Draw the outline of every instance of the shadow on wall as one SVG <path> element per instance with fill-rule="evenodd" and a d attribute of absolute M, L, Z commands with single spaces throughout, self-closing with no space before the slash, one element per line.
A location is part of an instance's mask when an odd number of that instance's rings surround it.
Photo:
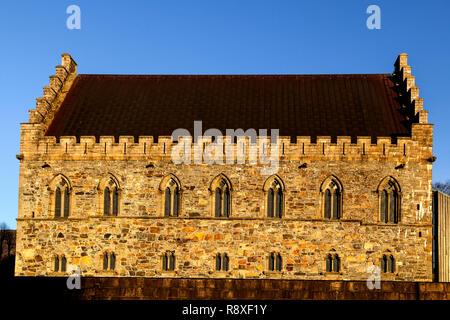
<path fill-rule="evenodd" d="M 66 301 L 70 300 L 71 294 L 66 285 L 66 278 L 30 277 L 14 277 L 15 259 L 15 255 L 11 255 L 8 257 L 4 257 L 0 262 L 0 302 L 11 301 Z"/>

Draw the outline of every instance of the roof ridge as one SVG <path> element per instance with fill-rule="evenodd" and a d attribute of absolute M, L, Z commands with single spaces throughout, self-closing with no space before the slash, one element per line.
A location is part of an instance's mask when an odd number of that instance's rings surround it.
<path fill-rule="evenodd" d="M 254 78 L 263 77 L 273 77 L 278 78 L 287 77 L 291 78 L 302 77 L 356 77 L 379 76 L 391 76 L 391 73 L 372 73 L 370 74 L 78 74 L 78 77 L 143 77 L 147 77 L 151 78 L 155 77 L 184 77 L 188 78 L 205 77 L 215 77 L 219 78 L 236 77 L 250 77 Z"/>

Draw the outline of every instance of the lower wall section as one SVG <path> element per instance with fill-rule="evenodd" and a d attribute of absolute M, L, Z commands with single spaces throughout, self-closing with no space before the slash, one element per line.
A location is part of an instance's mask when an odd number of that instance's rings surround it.
<path fill-rule="evenodd" d="M 382 281 L 432 281 L 432 225 L 414 225 L 362 224 L 358 221 L 279 219 L 240 219 L 231 217 L 226 219 L 166 218 L 93 217 L 88 219 L 18 220 L 17 254 L 15 274 L 19 276 L 68 276 L 68 273 L 55 272 L 55 257 L 64 255 L 67 260 L 67 266 L 79 267 L 82 275 L 86 277 L 96 277 L 201 278 L 321 280 L 365 281 L 368 276 L 368 271 L 373 265 L 378 266 L 383 255 L 395 257 L 395 272 L 381 274 Z M 229 270 L 224 276 L 215 272 L 215 255 L 227 253 L 229 260 Z M 282 258 L 282 272 L 268 273 L 268 256 L 271 252 L 280 254 Z M 162 270 L 162 255 L 167 251 L 175 253 L 175 271 L 168 274 Z M 338 255 L 341 263 L 340 272 L 327 272 L 326 261 L 329 254 Z M 103 258 L 106 253 L 116 253 L 115 271 L 103 270 Z"/>
<path fill-rule="evenodd" d="M 182 279 L 170 278 L 160 279 L 138 278 L 81 278 L 81 290 L 72 290 L 71 299 L 137 299 L 148 300 L 171 299 L 207 300 L 264 299 L 277 300 L 281 299 L 334 300 L 350 300 L 354 299 L 371 300 L 411 300 L 450 299 L 450 283 L 410 282 L 387 281 L 381 283 L 381 288 L 369 290 L 365 281 L 325 281 L 303 280 L 287 280 L 213 279 Z"/>

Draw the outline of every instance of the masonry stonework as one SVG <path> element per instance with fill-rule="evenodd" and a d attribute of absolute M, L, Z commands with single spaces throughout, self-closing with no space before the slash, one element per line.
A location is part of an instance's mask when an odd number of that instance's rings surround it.
<path fill-rule="evenodd" d="M 295 142 L 289 137 L 280 137 L 279 168 L 276 178 L 282 180 L 284 191 L 284 210 L 282 218 L 266 218 L 266 194 L 263 187 L 270 176 L 261 175 L 260 169 L 268 165 L 234 164 L 174 164 L 171 160 L 171 150 L 175 144 L 170 137 L 143 136 L 136 140 L 132 137 L 122 136 L 117 141 L 112 137 L 54 137 L 44 135 L 76 76 L 76 65 L 70 56 L 65 54 L 55 76 L 50 77 L 50 87 L 44 88 L 44 97 L 38 99 L 37 108 L 30 112 L 30 122 L 22 124 L 21 139 L 19 191 L 19 214 L 17 222 L 16 276 L 67 276 L 68 272 L 54 271 L 55 255 L 65 255 L 68 265 L 78 266 L 83 276 L 112 277 L 247 278 L 330 280 L 364 280 L 368 278 L 367 270 L 372 265 L 380 266 L 382 254 L 395 256 L 396 266 L 395 273 L 381 273 L 381 280 L 404 281 L 432 281 L 432 125 L 427 123 L 427 117 L 404 54 L 399 56 L 393 76 L 403 97 L 410 102 L 406 105 L 411 123 L 411 135 L 406 137 L 377 137 L 376 141 L 368 137 L 339 137 L 334 141 L 329 137 L 296 137 Z M 400 211 L 398 224 L 380 222 L 380 185 L 386 179 L 394 179 L 400 187 Z M 331 177 L 342 185 L 342 214 L 339 220 L 324 219 L 322 183 Z M 210 183 L 221 174 L 231 183 L 231 217 L 214 217 L 212 206 L 214 201 Z M 171 174 L 181 183 L 179 217 L 164 217 L 164 187 L 160 183 Z M 70 201 L 69 218 L 54 218 L 53 186 L 62 179 L 68 182 Z M 111 178 L 119 184 L 118 216 L 104 216 L 101 184 Z M 272 252 L 281 253 L 284 268 L 280 271 L 268 271 L 268 255 Z M 215 271 L 215 257 L 216 253 L 227 253 L 230 259 L 229 271 Z M 338 254 L 342 263 L 339 272 L 326 272 L 326 258 L 328 254 Z M 174 271 L 162 270 L 162 254 L 173 250 L 176 258 Z M 115 252 L 117 266 L 112 270 L 103 270 L 103 256 L 107 252 Z"/>

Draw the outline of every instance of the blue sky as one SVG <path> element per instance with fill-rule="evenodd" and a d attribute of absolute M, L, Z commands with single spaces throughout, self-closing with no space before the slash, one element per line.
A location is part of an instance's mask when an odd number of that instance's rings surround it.
<path fill-rule="evenodd" d="M 450 81 L 450 26 L 448 19 L 450 12 L 450 1 L 350 1 L 216 0 L 198 1 L 194 0 L 136 1 L 28 1 L 16 0 L 1 3 L 0 8 L 0 103 L 1 113 L 0 134 L 3 138 L 1 166 L 0 203 L 0 222 L 5 221 L 10 227 L 16 228 L 19 162 L 14 156 L 19 153 L 20 123 L 28 121 L 28 110 L 35 107 L 35 98 L 42 96 L 42 87 L 48 85 L 48 76 L 55 73 L 54 67 L 60 63 L 60 53 L 70 53 L 77 62 L 79 73 L 155 74 L 271 74 L 356 73 L 391 73 L 397 54 L 404 52 L 409 54 L 409 61 L 426 108 L 429 112 L 429 122 L 434 123 L 434 153 L 437 157 L 433 171 L 434 182 L 450 179 L 450 132 L 448 96 Z M 69 30 L 66 26 L 66 7 L 75 4 L 81 8 L 81 30 Z M 381 8 L 381 30 L 370 30 L 366 27 L 367 7 L 373 3 Z"/>

